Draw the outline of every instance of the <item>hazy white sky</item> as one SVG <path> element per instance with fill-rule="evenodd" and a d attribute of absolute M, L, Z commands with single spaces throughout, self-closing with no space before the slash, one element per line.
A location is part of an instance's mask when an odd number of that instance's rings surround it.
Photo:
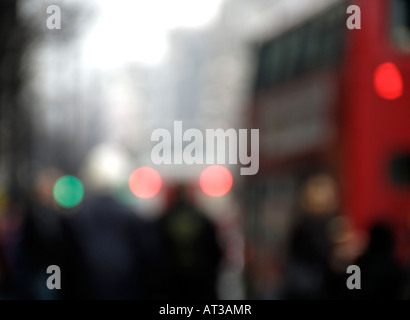
<path fill-rule="evenodd" d="M 224 0 L 115 0 L 100 0 L 95 2 L 99 10 L 95 23 L 86 34 L 84 41 L 84 58 L 87 65 L 105 68 L 114 68 L 128 62 L 134 62 L 151 65 L 159 63 L 166 57 L 167 49 L 167 38 L 170 30 L 177 28 L 201 28 L 211 23 L 216 18 Z"/>

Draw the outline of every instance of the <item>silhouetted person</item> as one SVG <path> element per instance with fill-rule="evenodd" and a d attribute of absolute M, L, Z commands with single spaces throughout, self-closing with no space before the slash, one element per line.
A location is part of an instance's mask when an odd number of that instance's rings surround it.
<path fill-rule="evenodd" d="M 0 299 L 29 299 L 33 298 L 33 294 L 29 291 L 30 275 L 27 269 L 27 261 L 24 248 L 24 238 L 23 227 L 24 215 L 22 207 L 17 203 L 9 200 L 0 212 L 0 286 Z"/>
<path fill-rule="evenodd" d="M 52 265 L 56 265 L 65 270 L 66 246 L 68 240 L 66 236 L 67 228 L 67 222 L 64 216 L 56 210 L 57 205 L 53 196 L 53 188 L 55 181 L 63 174 L 56 169 L 48 168 L 39 173 L 35 181 L 32 199 L 27 209 L 24 221 L 23 242 L 24 255 L 26 260 L 28 272 L 30 279 L 28 284 L 28 288 L 34 299 L 58 299 L 62 297 L 62 290 L 49 290 L 46 285 L 49 274 L 46 273 L 48 266 Z"/>
<path fill-rule="evenodd" d="M 113 195 L 116 188 L 128 174 L 126 154 L 116 145 L 101 145 L 90 151 L 84 164 L 83 172 L 87 193 L 87 197 L 81 205 L 79 210 L 72 218 L 73 237 L 75 245 L 71 250 L 73 263 L 70 270 L 68 270 L 70 282 L 70 297 L 78 299 L 141 299 L 150 298 L 155 278 L 158 274 L 155 269 L 158 264 L 155 260 L 157 251 L 155 231 L 151 224 L 141 218 L 130 208 L 119 203 Z"/>
<path fill-rule="evenodd" d="M 308 178 L 303 185 L 302 191 L 300 199 L 299 218 L 295 224 L 290 243 L 289 254 L 289 261 L 285 278 L 284 295 L 284 299 L 324 299 L 328 297 L 327 287 L 327 283 L 330 272 L 330 263 L 329 259 L 331 252 L 331 241 L 329 235 L 329 224 L 331 220 L 335 215 L 338 207 L 336 189 L 336 183 L 332 177 L 325 173 L 315 173 Z"/>
<path fill-rule="evenodd" d="M 347 286 L 347 280 L 351 274 L 347 274 L 347 270 L 350 265 L 354 265 L 358 258 L 363 252 L 365 248 L 366 238 L 364 232 L 356 228 L 355 227 L 352 220 L 346 216 L 338 216 L 332 223 L 332 230 L 331 235 L 333 244 L 332 247 L 333 250 L 331 258 L 331 273 L 329 276 L 327 285 L 328 291 L 328 297 L 331 299 L 346 300 L 356 299 L 355 290 L 350 290 Z"/>
<path fill-rule="evenodd" d="M 27 213 L 24 228 L 24 249 L 28 270 L 30 277 L 30 289 L 34 299 L 59 299 L 61 291 L 57 290 L 49 290 L 45 284 L 49 275 L 46 272 L 48 266 L 52 265 L 56 265 L 64 269 L 65 249 L 65 220 L 60 215 L 51 208 L 45 207 L 38 204 L 34 204 Z"/>
<path fill-rule="evenodd" d="M 74 219 L 74 234 L 77 244 L 77 255 L 73 258 L 77 261 L 76 269 L 69 271 L 75 273 L 75 284 L 71 291 L 72 298 L 83 299 L 138 299 L 149 298 L 150 286 L 149 282 L 154 271 L 151 267 L 150 256 L 153 252 L 149 253 L 150 247 L 150 231 L 148 223 L 138 218 L 134 212 L 119 204 L 109 196 L 99 196 L 86 201 L 83 208 Z"/>
<path fill-rule="evenodd" d="M 218 267 L 221 257 L 221 250 L 218 243 L 215 228 L 210 220 L 191 203 L 188 200 L 184 188 L 180 185 L 177 190 L 176 200 L 173 206 L 160 218 L 159 225 L 162 238 L 162 245 L 163 255 L 161 297 L 175 299 L 217 299 L 216 284 L 218 271 Z"/>
<path fill-rule="evenodd" d="M 361 269 L 361 289 L 354 292 L 356 298 L 369 299 L 399 299 L 402 292 L 404 282 L 403 271 L 394 255 L 394 240 L 393 235 L 389 228 L 382 224 L 376 224 L 371 228 L 369 243 L 367 248 L 363 255 L 359 257 L 356 263 Z"/>

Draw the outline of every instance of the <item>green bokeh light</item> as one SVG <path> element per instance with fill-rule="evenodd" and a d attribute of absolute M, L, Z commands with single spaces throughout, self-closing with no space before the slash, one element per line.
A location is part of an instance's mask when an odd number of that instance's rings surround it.
<path fill-rule="evenodd" d="M 63 176 L 59 178 L 56 182 L 54 186 L 53 191 L 54 198 L 59 205 L 66 208 L 76 207 L 82 201 L 84 194 L 84 189 L 82 184 L 80 180 L 74 176 L 66 175 L 68 176 Z"/>

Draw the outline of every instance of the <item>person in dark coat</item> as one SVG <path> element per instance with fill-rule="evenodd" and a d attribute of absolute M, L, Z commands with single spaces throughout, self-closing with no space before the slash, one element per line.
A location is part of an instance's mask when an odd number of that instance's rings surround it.
<path fill-rule="evenodd" d="M 72 282 L 71 297 L 77 299 L 143 299 L 150 298 L 154 277 L 157 276 L 154 259 L 156 250 L 151 240 L 154 230 L 149 223 L 141 219 L 130 209 L 117 203 L 113 198 L 107 195 L 101 195 L 86 201 L 82 209 L 73 219 L 73 234 L 76 244 L 76 248 L 72 257 L 75 262 L 74 269 L 70 270 Z"/>
<path fill-rule="evenodd" d="M 385 224 L 377 223 L 371 228 L 369 242 L 368 246 L 363 255 L 358 258 L 355 264 L 361 268 L 361 290 L 355 290 L 355 297 L 359 299 L 397 299 L 401 298 L 405 278 L 403 269 L 394 254 L 394 238 L 392 232 Z"/>
<path fill-rule="evenodd" d="M 128 300 L 152 298 L 158 282 L 158 239 L 154 224 L 143 219 L 134 207 L 126 206 L 117 201 L 116 192 L 120 186 L 129 174 L 129 160 L 126 152 L 117 145 L 103 144 L 92 149 L 85 160 L 81 175 L 84 181 L 86 193 L 84 202 L 80 205 L 78 211 L 71 218 L 72 241 L 73 245 L 69 250 L 71 258 L 71 266 L 65 273 L 69 288 L 69 296 L 73 299 L 124 299 Z"/>
<path fill-rule="evenodd" d="M 66 249 L 69 241 L 67 236 L 68 228 L 66 217 L 57 210 L 57 206 L 53 196 L 53 187 L 55 182 L 62 174 L 58 169 L 52 168 L 47 168 L 39 172 L 35 180 L 32 197 L 25 211 L 25 217 L 23 226 L 22 245 L 27 271 L 29 276 L 28 289 L 32 298 L 50 300 L 63 298 L 63 290 L 49 290 L 46 285 L 47 279 L 50 275 L 47 272 L 47 268 L 52 265 L 56 265 L 64 271 L 66 262 Z"/>
<path fill-rule="evenodd" d="M 216 286 L 218 273 L 218 268 L 222 253 L 218 242 L 215 228 L 212 222 L 188 200 L 186 189 L 184 186 L 178 186 L 174 204 L 165 213 L 159 221 L 159 228 L 162 239 L 162 250 L 163 254 L 161 295 L 163 298 L 180 299 L 217 299 L 217 290 Z"/>
<path fill-rule="evenodd" d="M 330 273 L 330 258 L 332 250 L 332 243 L 329 234 L 329 226 L 333 218 L 337 215 L 338 207 L 338 202 L 337 185 L 335 179 L 329 174 L 325 172 L 314 172 L 306 178 L 302 186 L 299 202 L 298 215 L 291 236 L 289 248 L 289 260 L 285 276 L 285 282 L 283 295 L 284 299 L 325 299 L 329 297 L 328 294 L 327 284 Z"/>

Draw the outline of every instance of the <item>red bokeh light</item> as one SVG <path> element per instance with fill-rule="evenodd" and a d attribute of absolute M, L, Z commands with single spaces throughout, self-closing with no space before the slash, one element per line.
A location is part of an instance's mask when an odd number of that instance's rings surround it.
<path fill-rule="evenodd" d="M 154 169 L 149 167 L 140 167 L 132 172 L 129 178 L 129 187 L 132 193 L 136 196 L 140 198 L 144 198 L 145 199 L 153 197 L 160 191 L 162 185 L 162 181 L 160 176 L 158 172 Z"/>
<path fill-rule="evenodd" d="M 403 81 L 400 73 L 397 67 L 392 63 L 388 62 L 380 65 L 376 68 L 374 75 L 374 86 L 376 91 L 382 98 L 390 100 L 395 99 L 401 96 L 403 92 Z"/>
<path fill-rule="evenodd" d="M 233 183 L 233 179 L 231 174 L 229 170 L 225 167 L 218 165 L 214 165 L 207 168 L 201 173 L 199 181 L 200 182 L 200 186 L 203 192 L 208 195 L 212 197 L 220 197 L 225 195 L 229 192 L 231 188 Z"/>

